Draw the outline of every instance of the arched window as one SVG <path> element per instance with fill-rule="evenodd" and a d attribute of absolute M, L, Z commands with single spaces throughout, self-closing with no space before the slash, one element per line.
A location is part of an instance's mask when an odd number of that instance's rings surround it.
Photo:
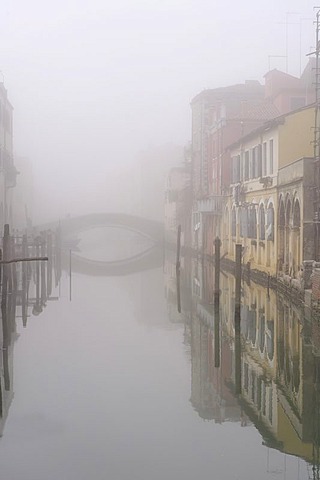
<path fill-rule="evenodd" d="M 241 237 L 246 238 L 248 235 L 248 211 L 246 207 L 242 206 L 239 213 L 240 215 L 240 235 Z"/>
<path fill-rule="evenodd" d="M 258 337 L 259 335 L 259 344 L 260 352 L 263 353 L 265 345 L 265 315 L 262 313 L 260 313 L 259 324 Z"/>
<path fill-rule="evenodd" d="M 285 226 L 288 227 L 291 225 L 291 213 L 292 215 L 291 206 L 291 202 L 289 198 L 287 198 L 285 214 Z"/>
<path fill-rule="evenodd" d="M 272 203 L 270 203 L 268 208 L 267 211 L 267 224 L 266 235 L 266 239 L 270 241 L 274 241 L 274 208 Z"/>
<path fill-rule="evenodd" d="M 257 219 L 256 210 L 254 206 L 250 208 L 249 213 L 249 234 L 248 236 L 253 239 L 256 239 L 257 237 Z"/>
<path fill-rule="evenodd" d="M 274 356 L 274 321 L 272 320 L 270 320 L 266 322 L 268 323 L 267 324 L 266 341 L 267 353 L 270 361 L 272 361 Z"/>
<path fill-rule="evenodd" d="M 265 240 L 265 211 L 264 206 L 265 205 L 261 204 L 259 210 L 259 220 L 260 240 Z"/>
<path fill-rule="evenodd" d="M 285 211 L 283 198 L 280 197 L 279 202 L 279 208 L 278 223 L 280 227 L 285 227 Z"/>
<path fill-rule="evenodd" d="M 249 319 L 249 339 L 252 343 L 253 346 L 255 346 L 256 340 L 256 336 L 257 324 L 256 326 L 257 320 L 256 316 L 257 318 L 256 310 L 249 310 L 248 321 Z"/>
<path fill-rule="evenodd" d="M 296 227 L 300 227 L 301 223 L 300 210 L 300 205 L 298 200 L 296 200 L 294 204 L 293 215 L 293 226 Z"/>

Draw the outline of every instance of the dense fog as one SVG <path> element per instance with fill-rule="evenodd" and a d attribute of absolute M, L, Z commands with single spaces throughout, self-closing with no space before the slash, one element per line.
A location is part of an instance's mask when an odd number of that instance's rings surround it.
<path fill-rule="evenodd" d="M 136 0 L 104 1 L 57 0 L 53 2 L 36 0 L 2 0 L 0 7 L 0 69 L 9 98 L 14 108 L 14 148 L 17 167 L 21 157 L 27 159 L 27 166 L 22 167 L 19 182 L 23 181 L 23 172 L 28 171 L 35 187 L 33 211 L 36 219 L 105 210 L 138 211 L 143 202 L 140 178 L 146 164 L 161 164 L 180 163 L 183 147 L 190 142 L 191 121 L 190 100 L 201 90 L 256 79 L 263 82 L 263 75 L 271 68 L 287 70 L 284 55 L 288 55 L 288 72 L 297 76 L 306 63 L 306 54 L 314 48 L 313 4 L 312 0 L 285 0 L 278 2 L 250 1 L 166 0 L 158 1 Z M 150 175 L 151 192 L 153 181 L 160 181 L 159 175 Z"/>

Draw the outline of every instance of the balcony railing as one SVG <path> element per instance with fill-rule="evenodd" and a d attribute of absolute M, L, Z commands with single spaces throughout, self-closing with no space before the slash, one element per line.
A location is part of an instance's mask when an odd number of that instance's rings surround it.
<path fill-rule="evenodd" d="M 209 213 L 217 215 L 221 215 L 223 211 L 224 206 L 226 205 L 227 197 L 223 195 L 214 195 L 205 199 L 199 200 L 198 201 L 198 211 L 202 213 Z"/>

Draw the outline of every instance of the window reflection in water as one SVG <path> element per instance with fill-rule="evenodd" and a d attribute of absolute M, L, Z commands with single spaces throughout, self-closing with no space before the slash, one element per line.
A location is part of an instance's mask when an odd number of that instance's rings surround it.
<path fill-rule="evenodd" d="M 191 361 L 191 404 L 200 417 L 220 423 L 228 421 L 239 422 L 242 426 L 253 424 L 261 434 L 264 444 L 281 452 L 300 457 L 313 465 L 319 472 L 319 430 L 320 426 L 319 363 L 317 352 L 318 339 L 312 332 L 316 321 L 305 308 L 294 306 L 290 300 L 253 282 L 242 282 L 241 303 L 241 395 L 235 395 L 235 324 L 234 320 L 235 302 L 235 280 L 232 274 L 223 271 L 220 277 L 221 292 L 219 317 L 220 327 L 220 342 L 215 343 L 215 315 L 213 303 L 214 295 L 214 272 L 212 263 L 197 259 L 186 260 L 181 273 L 181 283 L 185 287 L 184 298 L 192 297 L 191 305 L 182 303 L 182 312 L 180 319 L 190 331 Z M 215 345 L 220 345 L 220 368 L 214 367 Z M 169 273 L 171 261 L 167 258 L 165 267 L 166 287 L 170 290 Z M 169 297 L 167 292 L 168 303 L 173 303 L 174 295 Z M 174 292 L 174 282 L 170 291 Z"/>

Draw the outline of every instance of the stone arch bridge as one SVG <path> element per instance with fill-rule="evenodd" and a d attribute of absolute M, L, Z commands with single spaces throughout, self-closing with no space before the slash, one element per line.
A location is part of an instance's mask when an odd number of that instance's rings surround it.
<path fill-rule="evenodd" d="M 114 227 L 121 228 L 138 233 L 149 238 L 149 239 L 155 243 L 162 243 L 164 238 L 164 228 L 162 223 L 157 221 L 137 216 L 121 213 L 96 213 L 72 217 L 68 217 L 60 221 L 62 235 L 64 239 L 69 238 L 89 229 L 102 226 Z"/>
<path fill-rule="evenodd" d="M 163 258 L 164 227 L 162 223 L 138 216 L 121 213 L 96 213 L 72 217 L 67 217 L 59 221 L 61 233 L 62 253 L 62 261 L 67 267 L 69 256 L 69 251 L 70 246 L 75 245 L 79 235 L 82 232 L 99 227 L 113 227 L 120 228 L 137 233 L 149 239 L 151 247 L 131 257 L 119 260 L 111 261 L 101 261 L 89 259 L 82 256 L 80 252 L 72 254 L 72 265 L 73 271 L 90 275 L 125 275 L 160 266 Z M 42 229 L 54 228 L 58 224 L 47 224 L 37 228 Z"/>

